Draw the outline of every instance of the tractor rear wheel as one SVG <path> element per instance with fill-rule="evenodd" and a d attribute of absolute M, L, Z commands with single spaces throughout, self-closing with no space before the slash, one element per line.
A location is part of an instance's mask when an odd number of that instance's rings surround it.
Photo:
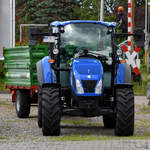
<path fill-rule="evenodd" d="M 42 127 L 43 135 L 46 136 L 59 136 L 60 134 L 60 116 L 61 118 L 60 104 L 58 103 L 60 103 L 59 99 L 60 101 L 59 92 L 59 88 L 50 87 L 48 88 L 43 88 L 42 91 Z"/>
<path fill-rule="evenodd" d="M 120 136 L 132 136 L 134 132 L 134 98 L 133 89 L 131 88 L 122 88 L 120 89 L 116 89 L 116 122 L 115 131 L 115 135 Z"/>
<path fill-rule="evenodd" d="M 104 127 L 110 129 L 116 128 L 115 127 L 115 116 L 113 115 L 103 115 L 103 119 Z"/>
<path fill-rule="evenodd" d="M 16 101 L 15 103 L 16 113 L 19 118 L 28 118 L 30 113 L 30 98 L 29 91 L 25 90 L 17 90 L 16 93 Z"/>

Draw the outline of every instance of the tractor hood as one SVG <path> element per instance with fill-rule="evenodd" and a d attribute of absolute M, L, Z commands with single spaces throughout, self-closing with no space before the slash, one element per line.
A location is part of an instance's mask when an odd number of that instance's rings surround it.
<path fill-rule="evenodd" d="M 77 81 L 82 87 L 84 92 L 84 96 L 95 96 L 95 93 L 96 87 L 101 80 L 102 83 L 103 75 L 103 69 L 102 65 L 100 61 L 96 59 L 88 59 L 86 58 L 82 59 L 78 58 L 80 59 L 75 59 L 72 64 L 71 79 L 71 83 L 75 92 L 78 96 L 79 93 L 75 90 L 77 90 Z M 83 95 L 83 92 L 82 93 Z M 99 94 L 100 96 L 100 93 Z"/>
<path fill-rule="evenodd" d="M 93 79 L 97 78 L 98 79 L 97 77 L 101 78 L 103 73 L 103 70 L 102 65 L 100 61 L 95 59 L 75 59 L 73 62 L 72 66 L 75 76 L 79 76 L 78 75 L 82 78 L 83 75 L 86 80 L 86 78 L 89 79 Z M 92 78 L 88 78 L 89 74 L 91 77 Z"/>

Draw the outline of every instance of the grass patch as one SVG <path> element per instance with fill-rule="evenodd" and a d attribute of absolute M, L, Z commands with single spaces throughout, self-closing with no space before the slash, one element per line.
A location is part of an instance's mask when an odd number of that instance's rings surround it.
<path fill-rule="evenodd" d="M 5 86 L 5 79 L 3 74 L 1 72 L 0 75 L 0 91 L 8 91 L 10 89 L 6 89 Z"/>
<path fill-rule="evenodd" d="M 51 141 L 85 141 L 100 140 L 110 140 L 118 138 L 117 137 L 109 136 L 111 137 L 105 136 L 101 137 L 103 136 L 99 137 L 101 136 L 93 136 L 83 135 L 73 134 L 75 135 L 64 136 L 56 137 L 52 137 L 48 139 Z"/>
<path fill-rule="evenodd" d="M 141 119 L 137 121 L 136 120 L 135 125 L 136 127 L 149 128 L 150 126 L 150 121 L 147 119 Z"/>
<path fill-rule="evenodd" d="M 138 96 L 139 95 L 146 95 L 147 83 L 150 82 L 150 74 L 147 74 L 147 68 L 145 64 L 141 64 L 141 68 L 140 69 L 142 77 L 142 84 L 140 84 L 137 82 L 133 82 L 133 86 L 134 84 L 133 88 L 134 90 L 134 94 Z"/>
<path fill-rule="evenodd" d="M 9 138 L 7 137 L 0 137 L 0 140 L 9 140 Z"/>
<path fill-rule="evenodd" d="M 4 84 L 4 77 L 1 73 L 0 75 L 0 91 L 6 90 Z"/>
<path fill-rule="evenodd" d="M 133 86 L 134 94 L 137 96 L 141 96 L 141 95 L 145 96 L 146 94 L 146 86 L 147 84 L 138 85 L 140 84 L 136 82 L 133 82 Z M 143 78 L 143 80 L 144 80 L 144 79 Z"/>
<path fill-rule="evenodd" d="M 150 132 L 148 135 L 148 133 L 142 136 L 138 136 L 136 135 L 127 137 L 111 136 L 96 136 L 80 135 L 76 134 L 76 135 L 65 136 L 53 137 L 49 137 L 48 140 L 53 141 L 92 141 L 96 140 L 101 141 L 118 140 L 149 140 L 150 138 Z"/>
<path fill-rule="evenodd" d="M 36 137 L 34 137 L 33 136 L 32 141 L 36 141 L 40 139 Z"/>
<path fill-rule="evenodd" d="M 141 109 L 137 112 L 135 113 L 138 114 L 146 114 L 144 115 L 149 114 L 150 114 L 150 106 L 146 105 L 142 106 L 142 108 L 139 108 Z"/>
<path fill-rule="evenodd" d="M 77 120 L 67 119 L 62 119 L 61 122 L 65 124 L 74 125 L 83 125 L 94 126 L 98 126 L 102 125 L 102 124 L 89 121 L 88 119 L 81 119 Z"/>
<path fill-rule="evenodd" d="M 81 119 L 83 120 L 76 120 L 66 119 L 62 119 L 61 122 L 65 124 L 69 124 L 73 125 L 71 124 L 76 125 L 81 125 L 87 123 L 87 120 Z"/>

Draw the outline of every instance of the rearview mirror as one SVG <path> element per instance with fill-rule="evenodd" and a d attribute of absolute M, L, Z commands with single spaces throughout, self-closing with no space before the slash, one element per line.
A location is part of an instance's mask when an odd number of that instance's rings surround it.
<path fill-rule="evenodd" d="M 29 40 L 28 45 L 31 46 L 35 46 L 37 44 L 38 38 L 37 32 L 38 32 L 37 28 L 34 27 L 33 29 L 33 27 L 29 29 Z"/>

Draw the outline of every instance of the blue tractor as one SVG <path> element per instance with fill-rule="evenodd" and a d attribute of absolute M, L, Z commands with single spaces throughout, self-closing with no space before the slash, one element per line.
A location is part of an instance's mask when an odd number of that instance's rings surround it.
<path fill-rule="evenodd" d="M 44 136 L 60 136 L 60 123 L 62 115 L 79 116 L 88 117 L 103 116 L 104 128 L 114 128 L 115 135 L 120 136 L 129 136 L 133 135 L 134 129 L 134 96 L 131 81 L 131 69 L 129 65 L 125 63 L 121 63 L 117 54 L 117 46 L 115 43 L 116 36 L 115 29 L 116 24 L 113 21 L 112 23 L 96 21 L 66 21 L 64 22 L 58 21 L 50 23 L 49 32 L 44 38 L 45 42 L 49 42 L 49 56 L 46 56 L 37 63 L 38 85 L 39 89 L 38 96 L 38 125 L 42 130 Z"/>

